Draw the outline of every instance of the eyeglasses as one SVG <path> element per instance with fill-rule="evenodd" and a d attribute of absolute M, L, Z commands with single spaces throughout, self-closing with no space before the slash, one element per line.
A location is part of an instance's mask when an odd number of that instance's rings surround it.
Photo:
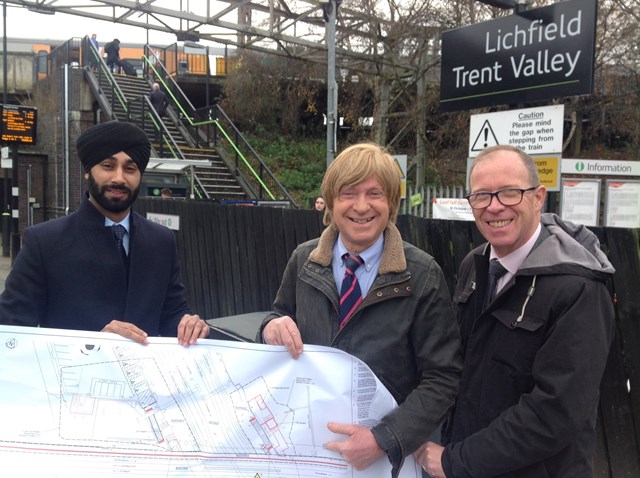
<path fill-rule="evenodd" d="M 473 209 L 480 209 L 488 207 L 495 196 L 503 206 L 515 206 L 521 203 L 525 192 L 531 191 L 537 189 L 537 185 L 526 189 L 508 188 L 493 192 L 485 192 L 473 193 L 466 196 L 465 197 Z"/>

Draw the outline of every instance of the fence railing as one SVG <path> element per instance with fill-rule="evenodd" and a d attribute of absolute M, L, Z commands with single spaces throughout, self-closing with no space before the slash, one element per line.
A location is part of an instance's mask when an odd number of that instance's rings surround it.
<path fill-rule="evenodd" d="M 437 198 L 463 198 L 466 193 L 463 186 L 446 186 L 441 185 L 437 186 L 423 186 L 415 188 L 409 185 L 406 189 L 406 194 L 401 203 L 399 214 L 408 214 L 428 219 L 433 218 L 433 200 Z"/>

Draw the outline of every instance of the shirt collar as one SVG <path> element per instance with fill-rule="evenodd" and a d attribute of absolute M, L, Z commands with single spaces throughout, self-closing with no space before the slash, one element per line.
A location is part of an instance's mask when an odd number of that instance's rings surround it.
<path fill-rule="evenodd" d="M 130 211 L 125 218 L 121 221 L 117 223 L 106 217 L 105 218 L 105 226 L 110 227 L 114 225 L 115 224 L 119 224 L 125 227 L 125 228 L 128 234 L 130 231 Z"/>
<path fill-rule="evenodd" d="M 490 253 L 490 260 L 494 259 L 499 259 L 500 263 L 510 274 L 514 275 L 520 267 L 532 249 L 541 232 L 541 225 L 539 222 L 537 227 L 530 239 L 522 246 L 514 251 L 500 258 L 498 258 L 492 246 Z"/>
<path fill-rule="evenodd" d="M 358 254 L 364 261 L 365 268 L 368 272 L 380 258 L 382 254 L 384 243 L 384 234 L 381 234 L 380 236 L 370 247 Z M 333 252 L 334 256 L 334 260 L 338 260 L 340 264 L 344 263 L 342 257 L 345 253 L 349 252 L 343 242 L 340 234 L 339 233 Z"/>

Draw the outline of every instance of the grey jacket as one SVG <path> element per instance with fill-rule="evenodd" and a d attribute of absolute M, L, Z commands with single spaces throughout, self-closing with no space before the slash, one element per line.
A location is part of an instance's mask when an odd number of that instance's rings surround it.
<path fill-rule="evenodd" d="M 340 331 L 338 325 L 339 298 L 331 267 L 332 251 L 339 232 L 330 225 L 319 238 L 300 245 L 291 256 L 273 306 L 274 313 L 266 318 L 258 334 L 258 341 L 262 336 L 262 331 L 268 320 L 287 314 L 296 321 L 304 343 L 335 347 L 362 359 L 389 390 L 400 405 L 372 430 L 379 444 L 388 454 L 394 467 L 394 477 L 404 458 L 418 448 L 444 419 L 453 403 L 458 384 L 461 367 L 459 335 L 452 310 L 449 292 L 442 271 L 432 257 L 412 245 L 403 242 L 395 225 L 390 224 L 384 232 L 384 247 L 378 274 L 367 295 L 347 324 Z"/>
<path fill-rule="evenodd" d="M 456 405 L 444 433 L 447 444 L 442 459 L 445 474 L 449 478 L 478 477 L 546 478 L 592 477 L 596 435 L 595 429 L 600 384 L 613 334 L 614 314 L 611 297 L 605 283 L 615 271 L 599 247 L 598 238 L 585 227 L 563 222 L 557 215 L 543 214 L 540 237 L 514 277 L 502 288 L 484 313 L 482 305 L 488 265 L 488 247 L 484 245 L 473 250 L 462 263 L 454 298 L 463 344 L 464 368 Z"/>

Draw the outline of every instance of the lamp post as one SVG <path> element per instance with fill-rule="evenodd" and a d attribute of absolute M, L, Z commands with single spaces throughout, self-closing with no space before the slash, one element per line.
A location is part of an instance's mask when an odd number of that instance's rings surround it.
<path fill-rule="evenodd" d="M 10 257 L 10 214 L 9 193 L 8 170 L 4 168 L 3 180 L 4 192 L 3 197 L 4 209 L 2 212 L 2 257 Z M 8 86 L 7 84 L 8 78 L 7 69 L 8 71 L 7 50 L 7 23 L 6 19 L 7 15 L 7 8 L 6 1 L 3 1 L 3 104 L 7 104 L 8 100 Z"/>
<path fill-rule="evenodd" d="M 327 65 L 327 113 L 326 117 L 327 137 L 327 168 L 333 160 L 336 151 L 337 111 L 338 99 L 337 84 L 335 76 L 335 67 L 336 57 L 335 46 L 336 26 L 337 0 L 321 0 L 323 5 L 324 17 L 326 24 Z"/>

